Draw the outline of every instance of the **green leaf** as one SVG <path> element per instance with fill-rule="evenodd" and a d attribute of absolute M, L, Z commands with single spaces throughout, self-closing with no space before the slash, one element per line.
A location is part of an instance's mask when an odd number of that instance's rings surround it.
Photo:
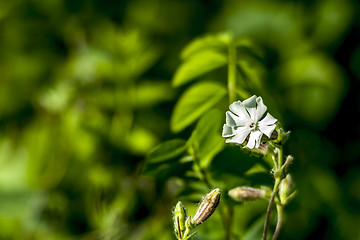
<path fill-rule="evenodd" d="M 142 174 L 146 176 L 153 177 L 159 179 L 166 179 L 171 177 L 175 177 L 175 176 L 184 178 L 185 172 L 191 170 L 193 163 L 191 162 L 183 162 L 179 159 L 172 159 L 175 161 L 171 161 L 159 163 L 146 163 L 143 169 Z"/>
<path fill-rule="evenodd" d="M 174 139 L 163 143 L 158 146 L 151 152 L 150 152 L 146 158 L 146 162 L 149 163 L 156 163 L 165 162 L 170 160 L 184 153 L 186 149 L 186 144 L 185 140 L 179 139 Z"/>
<path fill-rule="evenodd" d="M 172 116 L 171 123 L 171 127 L 172 131 L 177 132 L 181 131 L 192 123 L 208 110 L 221 100 L 225 96 L 227 92 L 225 88 L 219 84 L 208 82 L 203 82 L 195 85 L 188 89 L 182 96 L 176 105 Z"/>
<path fill-rule="evenodd" d="M 193 233 L 184 239 L 185 240 L 189 240 L 193 239 L 193 237 L 198 233 L 196 232 Z"/>
<path fill-rule="evenodd" d="M 172 176 L 182 176 L 187 170 L 191 169 L 192 161 L 183 161 L 182 157 L 186 150 L 186 142 L 181 139 L 174 139 L 163 143 L 157 147 L 146 157 L 146 161 L 143 169 L 142 174 L 148 176 L 155 177 L 159 179 L 164 179 L 168 178 Z"/>
<path fill-rule="evenodd" d="M 207 49 L 208 50 L 201 51 L 193 55 L 183 63 L 180 66 L 177 70 L 173 79 L 173 86 L 179 86 L 188 82 L 210 71 L 218 68 L 224 66 L 227 62 L 227 57 L 225 54 L 215 50 Z"/>
<path fill-rule="evenodd" d="M 192 55 L 201 51 L 203 51 L 209 49 L 219 49 L 219 50 L 228 48 L 227 47 L 227 43 L 230 39 L 230 37 L 228 33 L 222 33 L 214 35 L 209 35 L 202 37 L 196 39 L 189 43 L 183 50 L 181 54 L 181 58 L 184 60 L 188 58 Z"/>
<path fill-rule="evenodd" d="M 138 108 L 146 108 L 154 106 L 159 103 L 168 101 L 174 99 L 175 93 L 174 89 L 169 82 L 170 81 L 161 81 L 147 80 L 141 82 L 137 84 L 136 88 L 134 90 L 134 101 L 133 105 Z"/>
<path fill-rule="evenodd" d="M 189 140 L 188 144 L 192 147 L 195 152 L 196 157 L 199 158 L 200 166 L 204 168 L 208 167 L 215 155 L 223 149 L 225 140 L 221 135 L 222 124 L 224 123 L 225 119 L 225 114 L 218 110 L 214 109 L 209 112 L 202 117 L 199 121 Z"/>

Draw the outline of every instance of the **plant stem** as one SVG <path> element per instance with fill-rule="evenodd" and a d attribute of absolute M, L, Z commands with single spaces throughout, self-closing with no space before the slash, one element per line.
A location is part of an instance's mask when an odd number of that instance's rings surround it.
<path fill-rule="evenodd" d="M 279 176 L 278 178 L 275 179 L 275 183 L 274 186 L 270 199 L 269 204 L 267 210 L 265 222 L 264 227 L 263 236 L 263 240 L 266 240 L 267 235 L 267 231 L 269 223 L 269 222 L 271 211 L 272 206 L 274 202 L 275 197 L 278 191 L 279 185 L 281 180 Z"/>
<path fill-rule="evenodd" d="M 272 240 L 276 240 L 279 234 L 282 224 L 283 207 L 281 204 L 277 204 L 276 206 L 277 210 L 278 218 L 276 227 Z"/>
<path fill-rule="evenodd" d="M 228 63 L 228 83 L 229 99 L 230 103 L 232 103 L 237 100 L 236 93 L 236 85 L 237 65 L 237 57 L 236 46 L 233 40 L 230 40 L 228 47 L 229 56 Z"/>

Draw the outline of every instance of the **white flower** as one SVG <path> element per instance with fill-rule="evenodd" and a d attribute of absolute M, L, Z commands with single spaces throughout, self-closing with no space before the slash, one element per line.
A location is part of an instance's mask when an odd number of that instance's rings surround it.
<path fill-rule="evenodd" d="M 276 119 L 268 113 L 265 115 L 267 108 L 263 103 L 262 97 L 256 97 L 255 95 L 247 99 L 242 102 L 240 101 L 236 101 L 229 106 L 230 110 L 226 112 L 226 124 L 224 124 L 222 134 L 223 137 L 231 137 L 226 139 L 226 143 L 233 143 L 242 144 L 250 134 L 246 147 L 253 149 L 254 147 L 259 148 L 263 134 L 270 138 L 271 135 L 276 126 L 277 119 Z"/>

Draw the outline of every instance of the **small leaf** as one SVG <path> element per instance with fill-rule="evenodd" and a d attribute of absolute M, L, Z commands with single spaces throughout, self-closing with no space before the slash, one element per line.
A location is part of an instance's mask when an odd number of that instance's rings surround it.
<path fill-rule="evenodd" d="M 144 167 L 142 173 L 145 176 L 153 177 L 159 179 L 167 179 L 171 177 L 181 177 L 183 178 L 186 172 L 190 170 L 193 164 L 192 162 L 182 163 L 177 159 L 173 160 L 175 161 L 171 161 L 162 163 L 146 163 Z"/>
<path fill-rule="evenodd" d="M 180 155 L 185 152 L 186 148 L 186 143 L 184 140 L 180 139 L 174 139 L 163 143 L 155 148 L 152 152 L 150 152 L 146 158 L 146 162 L 149 163 L 155 163 L 164 162 L 176 157 Z"/>
<path fill-rule="evenodd" d="M 218 84 L 213 83 L 209 82 L 203 82 L 195 85 L 188 89 L 182 96 L 176 105 L 172 116 L 171 123 L 171 127 L 172 131 L 177 132 L 181 131 L 192 123 L 204 113 L 213 106 L 217 103 L 225 96 L 227 92 L 225 88 Z"/>
<path fill-rule="evenodd" d="M 193 55 L 183 63 L 179 67 L 176 72 L 172 82 L 174 86 L 179 86 L 188 82 L 210 71 L 223 66 L 227 63 L 227 57 L 225 54 L 215 50 L 210 49 L 208 50 L 201 51 Z"/>
<path fill-rule="evenodd" d="M 198 233 L 196 232 L 193 233 L 184 239 L 185 240 L 189 240 L 193 239 L 193 237 Z"/>
<path fill-rule="evenodd" d="M 188 144 L 194 148 L 196 157 L 198 157 L 200 161 L 200 166 L 206 168 L 211 162 L 215 155 L 223 149 L 224 145 L 224 140 L 221 136 L 221 132 L 222 124 L 224 121 L 224 117 L 222 113 L 218 110 L 214 109 L 203 116 L 199 121 L 189 140 Z"/>
<path fill-rule="evenodd" d="M 159 179 L 165 179 L 172 176 L 182 176 L 186 171 L 190 169 L 192 165 L 192 161 L 183 162 L 182 157 L 186 150 L 186 142 L 181 139 L 174 139 L 163 143 L 157 147 L 146 157 L 146 161 L 141 174 L 148 176 L 155 177 Z"/>
<path fill-rule="evenodd" d="M 184 60 L 188 58 L 192 55 L 201 51 L 203 51 L 209 49 L 219 49 L 219 50 L 227 48 L 227 42 L 228 42 L 230 38 L 229 34 L 225 33 L 221 33 L 221 34 L 212 35 L 208 35 L 203 37 L 197 38 L 193 41 L 188 44 L 183 50 L 181 54 L 181 58 Z"/>
<path fill-rule="evenodd" d="M 169 82 L 170 81 L 163 81 L 145 80 L 145 81 L 138 83 L 134 91 L 133 105 L 138 108 L 148 108 L 153 106 L 162 102 L 165 102 L 173 99 L 175 95 L 175 91 L 174 90 Z"/>

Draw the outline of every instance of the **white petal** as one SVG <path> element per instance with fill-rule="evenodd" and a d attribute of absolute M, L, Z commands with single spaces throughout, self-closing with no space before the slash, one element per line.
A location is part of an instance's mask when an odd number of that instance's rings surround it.
<path fill-rule="evenodd" d="M 251 132 L 250 135 L 249 140 L 246 146 L 251 149 L 254 149 L 252 148 L 256 147 L 258 148 L 260 145 L 262 134 L 260 131 L 253 131 L 255 132 Z"/>
<path fill-rule="evenodd" d="M 233 132 L 233 128 L 230 126 L 226 124 L 223 125 L 222 137 L 230 137 L 236 134 Z"/>
<path fill-rule="evenodd" d="M 270 126 L 264 125 L 259 125 L 259 130 L 263 133 L 268 137 L 270 138 L 270 137 L 276 126 L 275 124 L 271 125 L 268 125 Z"/>
<path fill-rule="evenodd" d="M 231 138 L 226 140 L 226 143 L 236 143 L 241 144 L 243 143 L 250 132 L 250 129 L 247 127 L 240 127 L 235 130 L 234 129 L 235 136 Z"/>
<path fill-rule="evenodd" d="M 236 101 L 232 103 L 229 107 L 230 110 L 234 113 L 241 118 L 245 118 L 249 119 L 250 117 L 244 106 L 241 101 Z"/>
<path fill-rule="evenodd" d="M 256 97 L 254 94 L 253 96 L 247 99 L 242 102 L 243 106 L 245 106 L 246 110 L 247 111 L 249 115 L 253 122 L 255 120 L 256 104 L 257 104 L 256 101 Z"/>
<path fill-rule="evenodd" d="M 229 111 L 227 111 L 226 114 L 226 123 L 230 126 L 243 126 L 248 125 L 252 122 L 250 118 L 248 118 L 248 113 L 246 116 L 242 115 L 243 116 L 237 116 L 231 112 Z"/>
<path fill-rule="evenodd" d="M 259 127 L 261 125 L 270 125 L 275 124 L 278 120 L 268 113 L 267 114 L 259 123 Z"/>
<path fill-rule="evenodd" d="M 254 94 L 253 96 L 243 101 L 242 103 L 245 108 L 256 108 L 257 101 L 256 103 L 256 100 L 257 98 Z"/>
<path fill-rule="evenodd" d="M 227 111 L 226 114 L 226 124 L 230 126 L 236 126 L 236 123 L 234 119 L 236 116 L 234 114 L 229 111 Z"/>
<path fill-rule="evenodd" d="M 257 105 L 256 110 L 254 118 L 254 121 L 257 123 L 264 115 L 267 109 L 267 107 L 265 106 L 261 97 L 259 97 L 256 99 Z"/>
<path fill-rule="evenodd" d="M 258 126 L 261 132 L 265 134 L 266 136 L 270 138 L 271 135 L 276 126 L 275 124 L 277 121 L 277 119 L 276 119 L 268 113 L 267 114 L 258 124 Z"/>

